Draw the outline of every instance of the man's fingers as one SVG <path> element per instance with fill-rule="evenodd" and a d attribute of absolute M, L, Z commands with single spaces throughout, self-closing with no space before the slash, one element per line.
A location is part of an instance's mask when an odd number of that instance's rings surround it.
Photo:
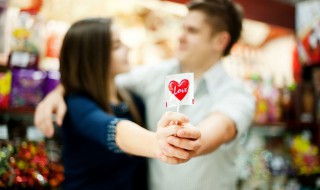
<path fill-rule="evenodd" d="M 49 138 L 53 137 L 54 133 L 54 127 L 48 127 L 45 132 L 45 136 Z"/>
<path fill-rule="evenodd" d="M 40 103 L 37 107 L 35 111 L 35 114 L 34 123 L 36 127 L 37 128 L 47 137 L 52 137 L 54 132 L 54 130 L 51 115 L 50 109 L 46 108 L 45 105 Z"/>
<path fill-rule="evenodd" d="M 56 122 L 58 126 L 61 126 L 63 122 L 63 119 L 65 115 L 67 110 L 66 105 L 62 105 L 58 106 L 58 108 L 56 114 Z"/>
<path fill-rule="evenodd" d="M 191 151 L 199 149 L 201 144 L 200 145 L 200 141 L 196 140 L 192 140 L 188 139 L 180 138 L 173 136 L 171 136 L 167 138 L 167 143 L 174 146 L 174 147 Z"/>
<path fill-rule="evenodd" d="M 176 112 L 166 112 L 161 116 L 163 117 L 159 120 L 158 124 L 158 128 L 160 125 L 160 127 L 164 127 L 168 125 L 173 121 L 175 121 L 179 123 L 185 123 L 189 121 L 189 119 L 184 115 L 180 113 Z"/>
<path fill-rule="evenodd" d="M 180 128 L 177 132 L 177 136 L 182 138 L 193 139 L 199 139 L 201 137 L 201 133 L 199 129 L 198 128 L 187 126 L 189 127 L 184 127 Z"/>
<path fill-rule="evenodd" d="M 47 129 L 45 122 L 45 120 L 43 120 L 44 114 L 44 109 L 45 111 L 44 105 L 40 103 L 37 107 L 35 111 L 35 114 L 34 123 L 37 129 L 39 129 L 45 136 L 49 137 L 50 133 L 49 135 Z"/>
<path fill-rule="evenodd" d="M 35 112 L 34 121 L 35 126 L 39 128 L 40 130 L 39 125 L 40 127 L 40 119 L 42 116 L 41 107 L 40 103 L 36 108 Z"/>
<path fill-rule="evenodd" d="M 180 127 L 181 129 L 181 126 L 175 125 L 171 125 L 167 127 L 161 129 L 160 133 L 162 137 L 167 137 L 172 135 L 176 135 L 179 129 Z"/>
<path fill-rule="evenodd" d="M 55 110 L 51 108 L 53 107 L 49 107 L 45 106 L 47 107 L 43 107 L 42 124 L 45 129 L 45 133 L 47 137 L 50 137 L 54 134 L 50 132 L 53 132 L 53 126 L 52 111 L 53 111 Z"/>

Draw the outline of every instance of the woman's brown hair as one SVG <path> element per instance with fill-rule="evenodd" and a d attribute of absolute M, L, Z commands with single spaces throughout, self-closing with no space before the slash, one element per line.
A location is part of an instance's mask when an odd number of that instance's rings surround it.
<path fill-rule="evenodd" d="M 66 95 L 78 93 L 85 94 L 91 98 L 104 110 L 109 113 L 112 113 L 109 94 L 109 86 L 111 78 L 110 77 L 110 69 L 112 45 L 112 35 L 111 30 L 112 20 L 108 18 L 93 18 L 81 20 L 73 24 L 65 35 L 60 53 L 60 62 L 61 82 L 64 86 Z M 125 98 L 131 112 L 134 118 L 135 122 L 141 121 L 137 110 L 132 102 L 132 99 Z"/>

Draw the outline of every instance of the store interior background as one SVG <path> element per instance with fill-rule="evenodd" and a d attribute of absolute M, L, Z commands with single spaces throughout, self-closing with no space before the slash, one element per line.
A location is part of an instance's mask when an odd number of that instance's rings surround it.
<path fill-rule="evenodd" d="M 36 105 L 59 81 L 59 67 L 58 54 L 63 36 L 72 22 L 86 17 L 113 16 L 121 26 L 121 40 L 131 48 L 130 59 L 133 68 L 148 64 L 161 64 L 161 60 L 173 57 L 178 42 L 181 20 L 187 13 L 186 0 L 161 1 L 157 0 L 28 0 L 0 0 L 0 188 L 24 188 L 28 187 L 58 189 L 63 179 L 60 152 L 59 133 L 52 139 L 46 139 L 33 127 L 33 112 Z M 243 32 L 240 40 L 232 50 L 231 55 L 223 60 L 225 66 L 230 75 L 244 82 L 245 86 L 256 96 L 256 114 L 238 161 L 236 173 L 239 172 L 239 189 L 244 190 L 256 189 L 277 190 L 320 189 L 320 159 L 319 155 L 320 137 L 320 74 L 320 0 L 301 1 L 297 0 L 235 0 L 242 5 L 244 12 Z M 315 46 L 310 54 L 310 44 Z"/>

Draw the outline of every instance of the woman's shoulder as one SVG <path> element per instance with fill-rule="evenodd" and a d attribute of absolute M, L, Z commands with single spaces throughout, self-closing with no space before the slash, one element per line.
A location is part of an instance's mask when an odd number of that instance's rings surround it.
<path fill-rule="evenodd" d="M 93 100 L 91 99 L 86 95 L 82 93 L 72 93 L 74 94 L 70 94 L 66 96 L 65 95 L 65 100 L 69 102 L 74 102 L 76 101 L 81 102 L 92 102 Z"/>
<path fill-rule="evenodd" d="M 81 108 L 88 107 L 94 108 L 98 107 L 98 106 L 94 100 L 88 96 L 84 94 L 78 93 L 76 94 L 71 94 L 66 96 L 65 99 L 66 103 L 68 107 L 83 107 Z"/>
<path fill-rule="evenodd" d="M 142 98 L 138 95 L 137 94 L 130 91 L 129 93 L 131 96 L 133 101 L 136 105 L 138 108 L 143 108 L 144 106 L 144 102 Z"/>

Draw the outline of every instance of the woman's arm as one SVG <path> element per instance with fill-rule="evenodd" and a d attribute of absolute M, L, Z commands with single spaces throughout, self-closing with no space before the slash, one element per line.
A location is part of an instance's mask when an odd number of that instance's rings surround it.
<path fill-rule="evenodd" d="M 164 149 L 168 147 L 167 138 L 173 135 L 176 135 L 178 130 L 185 127 L 178 125 L 172 125 L 165 127 L 159 127 L 156 133 L 147 130 L 134 123 L 129 121 L 124 120 L 118 122 L 116 129 L 116 143 L 121 150 L 128 153 L 141 156 L 154 158 L 158 158 L 163 161 L 167 163 L 173 164 L 182 163 L 187 161 L 191 158 L 190 151 L 196 151 L 200 146 L 200 131 L 195 128 L 185 128 L 184 130 L 189 134 L 189 138 L 185 139 L 185 143 L 183 144 L 183 148 L 179 147 L 170 147 L 170 155 L 166 156 L 162 153 L 169 151 Z M 187 118 L 182 114 L 176 114 L 164 113 L 165 117 L 162 117 L 159 122 L 167 122 L 176 121 L 182 124 L 188 122 L 188 118 Z"/>
<path fill-rule="evenodd" d="M 77 136 L 81 136 L 104 146 L 111 151 L 116 152 L 122 151 L 130 154 L 154 158 L 158 158 L 167 163 L 175 164 L 184 162 L 189 159 L 189 150 L 186 150 L 176 147 L 172 150 L 173 154 L 168 158 L 162 155 L 164 144 L 167 143 L 167 136 L 175 135 L 182 126 L 173 125 L 166 127 L 159 127 L 156 133 L 149 131 L 130 121 L 120 119 L 103 111 L 96 103 L 87 97 L 75 95 L 76 96 L 67 97 L 68 114 L 63 125 L 64 129 Z M 172 120 L 182 123 L 189 121 L 183 114 L 165 114 L 167 121 L 161 121 L 169 123 Z M 189 140 L 185 146 L 192 148 L 196 140 Z M 194 130 L 194 132 L 190 131 L 190 134 L 200 135 L 200 131 Z"/>
<path fill-rule="evenodd" d="M 228 118 L 222 114 L 218 113 L 213 113 L 196 127 L 191 124 L 187 127 L 181 128 L 176 131 L 176 135 L 172 135 L 167 138 L 167 143 L 163 149 L 164 149 L 163 153 L 167 156 L 171 156 L 175 152 L 174 148 L 179 147 L 190 150 L 190 158 L 196 156 L 203 155 L 211 152 L 217 149 L 221 145 L 230 141 L 235 137 L 236 133 L 236 129 L 233 122 Z M 192 148 L 186 146 L 188 140 L 194 136 L 190 133 L 190 129 L 198 129 L 201 133 L 201 148 L 200 145 L 196 148 Z M 170 124 L 160 124 L 160 128 L 162 126 L 170 127 Z"/>

